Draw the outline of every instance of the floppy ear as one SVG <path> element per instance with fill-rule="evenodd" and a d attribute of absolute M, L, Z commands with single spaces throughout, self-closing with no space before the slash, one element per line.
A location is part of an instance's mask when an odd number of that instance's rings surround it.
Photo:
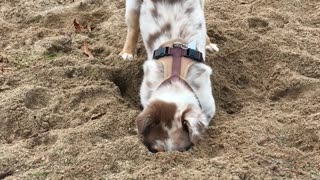
<path fill-rule="evenodd" d="M 184 128 L 188 131 L 190 140 L 193 144 L 197 144 L 205 130 L 205 124 L 201 123 L 205 121 L 205 116 L 199 110 L 199 112 L 189 107 L 182 113 L 182 121 Z"/>
<path fill-rule="evenodd" d="M 203 124 L 199 121 L 195 120 L 197 122 L 191 122 L 187 120 L 184 120 L 183 123 L 186 128 L 187 128 L 189 135 L 190 140 L 193 144 L 197 144 L 201 139 L 201 135 L 205 130 L 205 128 Z"/>
<path fill-rule="evenodd" d="M 137 129 L 138 127 L 138 132 L 139 134 L 143 134 L 152 123 L 152 119 L 151 116 L 144 112 L 140 113 L 136 119 Z"/>

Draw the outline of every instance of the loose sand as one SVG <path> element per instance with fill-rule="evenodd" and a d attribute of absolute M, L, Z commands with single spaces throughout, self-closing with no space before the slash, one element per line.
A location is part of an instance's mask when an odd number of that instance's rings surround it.
<path fill-rule="evenodd" d="M 319 0 L 207 0 L 206 15 L 209 36 L 219 45 L 221 52 L 207 55 L 207 61 L 214 71 L 212 79 L 218 110 L 214 121 L 210 126 L 203 141 L 191 150 L 183 153 L 175 152 L 151 154 L 138 140 L 134 119 L 140 111 L 138 91 L 142 76 L 142 64 L 147 56 L 140 39 L 137 59 L 131 62 L 122 60 L 118 55 L 125 40 L 126 28 L 124 21 L 125 0 L 0 0 L 0 176 L 10 179 L 196 179 L 320 179 L 320 4 Z M 84 32 L 80 34 L 74 33 L 73 21 L 76 17 L 80 22 L 94 28 L 91 33 Z M 80 46 L 87 41 L 95 59 L 90 61 L 83 53 Z"/>

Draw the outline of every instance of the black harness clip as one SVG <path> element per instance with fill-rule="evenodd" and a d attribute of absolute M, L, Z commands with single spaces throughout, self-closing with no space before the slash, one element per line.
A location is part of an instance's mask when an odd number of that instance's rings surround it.
<path fill-rule="evenodd" d="M 169 54 L 169 47 L 162 47 L 164 48 L 160 48 L 154 51 L 153 58 L 155 59 L 159 59 L 166 56 L 170 56 L 172 54 Z"/>

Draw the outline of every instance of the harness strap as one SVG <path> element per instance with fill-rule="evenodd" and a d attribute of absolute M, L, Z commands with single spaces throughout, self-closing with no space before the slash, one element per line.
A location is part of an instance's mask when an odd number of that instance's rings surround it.
<path fill-rule="evenodd" d="M 186 50 L 185 50 L 181 48 L 172 48 L 174 49 L 170 49 L 169 53 L 172 54 L 173 59 L 172 66 L 172 71 L 171 69 L 172 74 L 171 75 L 173 79 L 180 77 L 181 71 L 181 57 L 184 55 L 186 55 Z"/>
<path fill-rule="evenodd" d="M 179 81 L 183 83 L 195 96 L 198 102 L 200 108 L 202 108 L 201 104 L 198 97 L 192 88 L 187 82 L 185 79 L 186 78 L 189 67 L 197 61 L 199 62 L 203 62 L 202 55 L 202 53 L 198 51 L 191 49 L 185 49 L 180 47 L 168 48 L 170 47 L 166 47 L 164 48 L 160 48 L 154 51 L 154 59 L 159 59 L 159 61 L 163 64 L 164 70 L 164 78 L 165 80 L 160 84 L 158 88 L 166 84 L 171 84 L 175 81 Z M 172 56 L 172 58 L 170 57 L 166 57 L 168 56 Z M 171 72 L 168 71 L 171 69 Z M 194 51 L 189 51 L 192 50 Z M 192 52 L 194 53 L 189 53 Z"/>
<path fill-rule="evenodd" d="M 169 56 L 165 57 L 164 57 L 158 60 L 157 61 L 161 63 L 163 66 L 164 73 L 163 78 L 166 79 L 170 78 L 173 74 L 172 69 L 173 71 L 173 57 Z M 196 62 L 190 59 L 185 57 L 181 57 L 180 73 L 179 77 L 185 80 L 186 79 L 189 68 Z"/>

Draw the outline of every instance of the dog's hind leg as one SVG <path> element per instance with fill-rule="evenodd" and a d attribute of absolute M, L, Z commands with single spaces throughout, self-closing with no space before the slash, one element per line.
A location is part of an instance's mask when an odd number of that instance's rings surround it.
<path fill-rule="evenodd" d="M 127 27 L 127 34 L 125 44 L 121 53 L 119 54 L 121 55 L 123 59 L 132 60 L 133 60 L 136 49 L 139 33 L 139 24 L 140 8 L 142 1 L 143 0 L 126 0 L 126 12 L 125 16 Z"/>
<path fill-rule="evenodd" d="M 216 45 L 218 44 L 211 43 L 211 41 L 207 33 L 206 42 L 206 49 L 211 52 L 215 52 L 214 51 L 218 52 L 219 50 L 218 46 Z M 203 10 L 204 10 L 205 4 L 205 0 L 200 0 L 200 3 Z"/>

